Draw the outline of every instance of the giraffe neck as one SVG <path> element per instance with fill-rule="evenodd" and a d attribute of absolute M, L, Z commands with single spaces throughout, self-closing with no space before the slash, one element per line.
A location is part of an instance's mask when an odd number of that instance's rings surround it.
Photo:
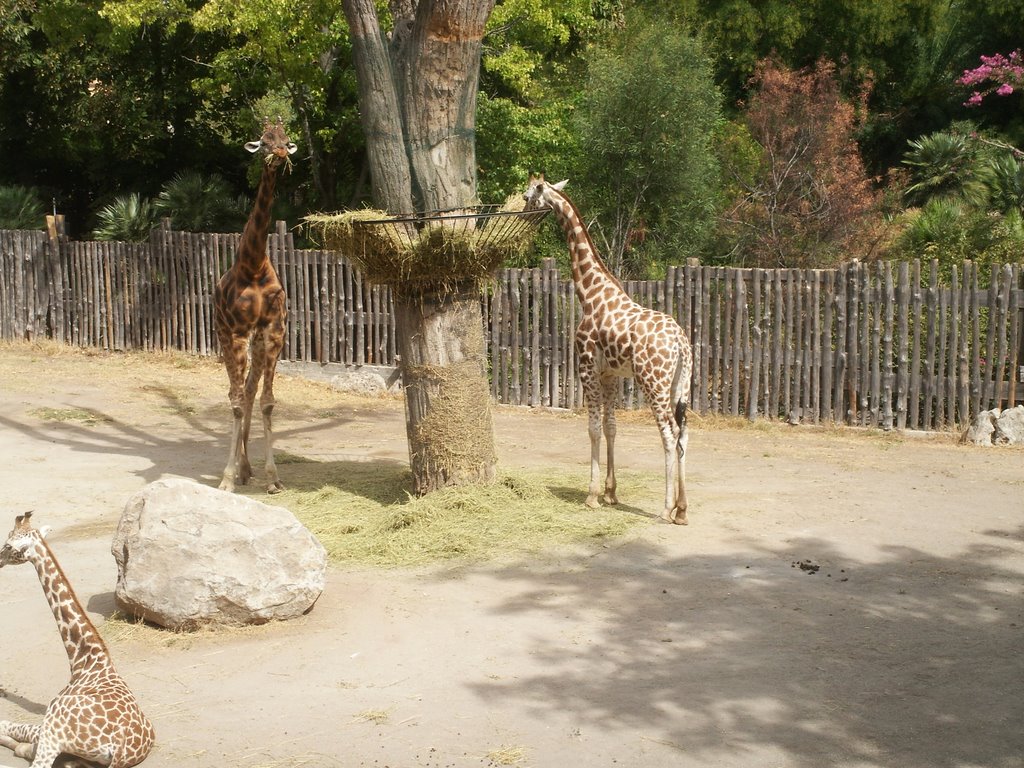
<path fill-rule="evenodd" d="M 255 201 L 241 237 L 236 262 L 252 274 L 259 274 L 268 262 L 267 251 L 267 238 L 278 172 L 277 165 L 270 163 L 264 165 Z"/>
<path fill-rule="evenodd" d="M 69 659 L 72 680 L 86 672 L 109 666 L 109 655 L 104 642 L 79 601 L 60 566 L 45 541 L 40 539 L 28 555 L 38 574 L 44 593 L 57 623 Z"/>
<path fill-rule="evenodd" d="M 569 249 L 573 280 L 577 295 L 585 308 L 597 294 L 624 293 L 621 282 L 613 275 L 598 254 L 587 229 L 575 205 L 566 197 L 560 194 L 552 195 L 551 207 L 566 236 Z"/>

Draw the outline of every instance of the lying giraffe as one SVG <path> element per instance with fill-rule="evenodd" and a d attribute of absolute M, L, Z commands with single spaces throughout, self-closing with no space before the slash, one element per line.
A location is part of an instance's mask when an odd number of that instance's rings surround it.
<path fill-rule="evenodd" d="M 71 666 L 71 682 L 48 704 L 40 725 L 17 724 L 0 720 L 0 744 L 14 750 L 16 755 L 31 760 L 31 768 L 49 768 L 62 753 L 114 768 L 134 767 L 148 756 L 155 738 L 153 726 L 141 710 L 134 695 L 114 668 L 105 644 L 84 610 L 44 538 L 49 528 L 32 528 L 29 512 L 16 518 L 15 525 L 0 552 L 0 567 L 29 562 L 34 566 L 58 626 Z"/>
<path fill-rule="evenodd" d="M 691 345 L 684 331 L 672 317 L 635 303 L 600 258 L 576 207 L 562 191 L 567 181 L 550 184 L 541 177 L 531 177 L 525 196 L 527 210 L 550 207 L 567 236 L 574 287 L 582 307 L 582 318 L 574 335 L 580 376 L 588 411 L 591 448 L 591 478 L 586 505 L 596 508 L 600 491 L 600 445 L 602 420 L 607 447 L 607 472 L 604 497 L 607 504 L 617 504 L 614 457 L 615 411 L 618 389 L 617 377 L 633 377 L 649 402 L 663 441 L 666 477 L 664 519 L 682 525 L 687 524 L 687 504 L 684 479 L 687 440 L 686 411 L 690 393 L 693 358 Z"/>

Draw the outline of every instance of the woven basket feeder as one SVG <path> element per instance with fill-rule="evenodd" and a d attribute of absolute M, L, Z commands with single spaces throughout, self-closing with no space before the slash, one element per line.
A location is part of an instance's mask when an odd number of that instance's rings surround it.
<path fill-rule="evenodd" d="M 353 259 L 370 282 L 391 286 L 394 291 L 405 294 L 446 293 L 469 288 L 489 280 L 505 260 L 525 250 L 530 244 L 539 223 L 547 213 L 547 209 L 526 211 L 512 208 L 514 197 L 503 205 L 480 205 L 451 210 L 393 216 L 374 210 L 353 211 L 331 216 L 321 215 L 308 217 L 307 221 L 322 233 L 327 245 L 342 251 Z"/>

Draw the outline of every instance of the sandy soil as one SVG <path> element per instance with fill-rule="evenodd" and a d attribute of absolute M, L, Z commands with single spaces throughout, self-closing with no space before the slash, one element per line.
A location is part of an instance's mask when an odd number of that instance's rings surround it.
<path fill-rule="evenodd" d="M 295 622 L 244 631 L 187 635 L 105 628 L 116 663 L 157 725 L 159 744 L 145 766 L 208 766 L 587 766 L 1007 768 L 1024 766 L 1024 451 L 959 446 L 950 436 L 923 438 L 841 430 L 725 425 L 706 419 L 693 429 L 689 455 L 690 526 L 651 524 L 602 548 L 553 552 L 524 561 L 400 571 L 332 569 L 327 590 L 311 614 Z M 128 495 L 158 478 L 179 475 L 215 485 L 226 454 L 227 407 L 223 374 L 215 365 L 183 358 L 89 355 L 0 346 L 0 475 L 7 518 L 33 508 L 38 522 L 55 526 L 50 543 L 98 626 L 113 612 L 114 563 L 109 540 Z M 280 448 L 319 460 L 404 462 L 407 458 L 401 402 L 339 395 L 288 376 L 278 382 Z M 34 721 L 67 678 L 67 661 L 33 571 L 12 567 L 0 573 L 0 718 Z M 586 422 L 579 416 L 499 408 L 495 418 L 501 462 L 507 466 L 557 465 L 586 473 Z M 619 426 L 619 473 L 658 473 L 662 467 L 657 437 L 643 418 Z M 5 751 L 0 764 L 26 765 Z"/>

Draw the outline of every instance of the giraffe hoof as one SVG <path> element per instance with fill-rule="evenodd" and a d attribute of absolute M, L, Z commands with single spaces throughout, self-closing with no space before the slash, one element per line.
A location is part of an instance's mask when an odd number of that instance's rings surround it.
<path fill-rule="evenodd" d="M 597 509 L 600 505 L 598 499 L 596 495 L 591 495 L 587 497 L 585 504 L 588 507 L 592 509 Z"/>
<path fill-rule="evenodd" d="M 613 506 L 618 504 L 617 496 L 613 493 L 606 492 L 604 496 L 604 500 L 607 505 L 611 505 Z"/>
<path fill-rule="evenodd" d="M 685 511 L 681 512 L 678 512 L 676 516 L 672 522 L 677 525 L 688 525 L 688 520 Z"/>
<path fill-rule="evenodd" d="M 279 493 L 284 490 L 284 485 L 280 481 L 276 481 L 269 484 L 267 488 L 267 494 L 275 494 Z"/>
<path fill-rule="evenodd" d="M 219 484 L 218 488 L 229 493 L 233 493 L 235 491 L 235 487 L 234 482 L 226 479 Z"/>

